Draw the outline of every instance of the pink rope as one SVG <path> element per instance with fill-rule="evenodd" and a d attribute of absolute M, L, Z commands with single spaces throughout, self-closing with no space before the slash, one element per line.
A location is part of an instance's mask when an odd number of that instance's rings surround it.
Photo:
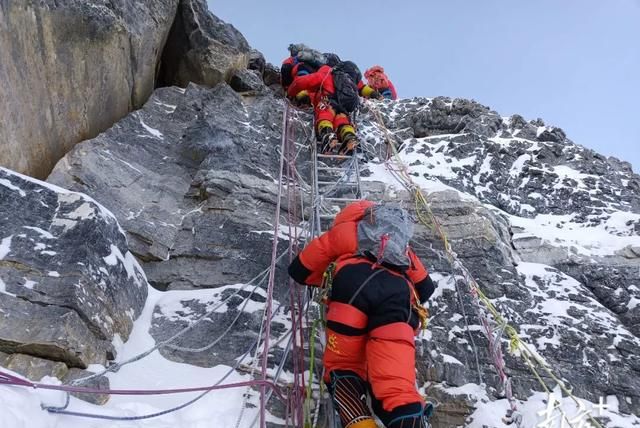
<path fill-rule="evenodd" d="M 0 385 L 9 385 L 27 387 L 38 389 L 53 390 L 74 393 L 103 394 L 114 395 L 142 396 L 149 395 L 164 395 L 203 391 L 209 391 L 252 386 L 271 387 L 278 397 L 284 400 L 284 396 L 277 385 L 271 381 L 267 380 L 256 380 L 232 383 L 229 384 L 167 389 L 103 389 L 66 385 L 53 385 L 34 382 L 0 371 Z"/>
<path fill-rule="evenodd" d="M 265 311 L 264 345 L 262 359 L 262 378 L 263 382 L 267 380 L 267 364 L 269 352 L 269 344 L 271 325 L 270 321 L 272 313 L 272 308 L 273 292 L 275 280 L 275 272 L 276 264 L 281 204 L 283 174 L 285 154 L 285 147 L 287 138 L 286 131 L 288 122 L 289 110 L 289 106 L 286 102 L 283 113 L 283 119 L 280 164 L 278 186 L 278 192 L 276 204 L 276 208 L 271 265 L 268 282 L 267 291 L 267 299 Z M 263 384 L 260 391 L 260 424 L 261 428 L 266 428 L 266 389 Z"/>

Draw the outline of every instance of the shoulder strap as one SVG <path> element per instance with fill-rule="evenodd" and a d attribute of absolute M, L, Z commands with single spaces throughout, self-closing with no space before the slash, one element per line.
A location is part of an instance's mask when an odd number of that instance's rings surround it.
<path fill-rule="evenodd" d="M 367 284 L 377 275 L 385 270 L 386 269 L 380 268 L 378 268 L 363 282 L 353 295 L 347 304 L 351 305 L 355 299 Z"/>

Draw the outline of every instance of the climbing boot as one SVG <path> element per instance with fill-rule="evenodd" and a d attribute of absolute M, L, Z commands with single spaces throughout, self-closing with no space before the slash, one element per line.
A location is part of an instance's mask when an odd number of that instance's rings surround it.
<path fill-rule="evenodd" d="M 379 415 L 387 428 L 426 428 L 430 427 L 429 420 L 434 411 L 434 407 L 432 403 L 427 402 L 424 406 L 420 403 L 412 403 L 395 408 L 392 412 L 381 411 Z"/>
<path fill-rule="evenodd" d="M 373 419 L 371 412 L 367 403 L 368 389 L 367 383 L 354 372 L 346 370 L 337 370 L 330 373 L 330 381 L 327 385 L 333 401 L 334 407 L 338 413 L 343 427 L 347 428 L 376 428 L 377 426 Z"/>
<path fill-rule="evenodd" d="M 327 128 L 323 128 L 320 132 L 320 152 L 325 154 L 335 152 L 340 144 L 338 139 L 335 133 L 331 129 Z"/>
<path fill-rule="evenodd" d="M 339 150 L 339 154 L 344 155 L 352 155 L 358 144 L 357 136 L 353 133 L 345 133 L 342 139 L 342 143 Z"/>

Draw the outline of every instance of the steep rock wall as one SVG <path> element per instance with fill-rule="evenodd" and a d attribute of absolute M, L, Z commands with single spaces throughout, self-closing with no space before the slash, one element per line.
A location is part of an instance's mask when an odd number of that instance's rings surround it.
<path fill-rule="evenodd" d="M 0 114 L 4 118 L 0 130 L 0 164 L 17 171 L 42 178 L 47 175 L 55 163 L 79 141 L 93 137 L 133 109 L 140 108 L 155 87 L 156 66 L 175 15 L 178 0 L 155 0 L 114 2 L 99 0 L 22 1 L 0 1 Z"/>

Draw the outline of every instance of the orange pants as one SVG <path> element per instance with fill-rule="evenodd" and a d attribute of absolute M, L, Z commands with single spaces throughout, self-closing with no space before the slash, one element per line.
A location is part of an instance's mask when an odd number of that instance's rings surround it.
<path fill-rule="evenodd" d="M 353 126 L 351 123 L 348 115 L 343 113 L 337 113 L 328 101 L 323 100 L 314 105 L 314 114 L 316 130 L 318 131 L 322 128 L 327 127 L 331 127 L 333 131 L 338 131 L 341 127 L 346 125 L 350 127 L 353 133 Z"/>
<path fill-rule="evenodd" d="M 351 305 L 332 301 L 328 306 L 327 321 L 346 326 L 341 333 L 327 327 L 326 336 L 327 343 L 323 358 L 325 373 L 325 381 L 329 381 L 331 372 L 335 370 L 346 370 L 354 372 L 364 380 L 369 382 L 375 399 L 381 402 L 382 408 L 389 412 L 398 407 L 412 403 L 424 403 L 423 398 L 416 389 L 414 332 L 412 327 L 404 322 L 397 322 L 381 326 L 363 334 L 353 334 L 366 329 L 368 318 L 366 314 Z"/>

